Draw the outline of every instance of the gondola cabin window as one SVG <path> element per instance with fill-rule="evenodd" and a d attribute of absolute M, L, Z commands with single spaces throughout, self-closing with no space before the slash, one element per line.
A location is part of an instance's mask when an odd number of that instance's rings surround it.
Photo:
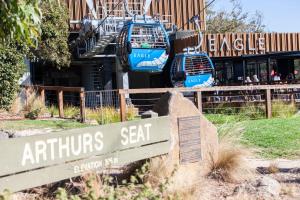
<path fill-rule="evenodd" d="M 141 48 L 145 49 L 150 48 L 161 48 L 163 49 L 167 47 L 166 43 L 167 44 L 164 32 L 160 26 L 137 25 L 136 25 L 134 25 L 132 29 L 131 40 L 132 49 L 133 48 Z"/>
<path fill-rule="evenodd" d="M 206 74 L 208 74 L 213 73 L 213 69 L 211 66 L 210 62 L 207 57 L 191 56 L 193 57 L 187 57 L 185 63 L 185 70 L 188 76 L 189 75 Z"/>

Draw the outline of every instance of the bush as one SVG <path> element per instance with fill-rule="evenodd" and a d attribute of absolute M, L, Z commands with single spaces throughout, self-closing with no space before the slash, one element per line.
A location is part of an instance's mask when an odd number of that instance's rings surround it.
<path fill-rule="evenodd" d="M 4 45 L 0 43 L 0 98 L 0 109 L 9 109 L 10 106 L 14 100 L 14 99 L 19 88 L 19 86 L 18 82 L 22 75 L 24 71 L 25 66 L 24 59 L 24 55 L 21 50 L 16 47 L 13 45 Z"/>
<path fill-rule="evenodd" d="M 65 118 L 67 118 L 76 119 L 80 117 L 80 108 L 78 107 L 73 106 L 69 105 L 68 105 L 64 107 L 64 114 Z"/>
<path fill-rule="evenodd" d="M 120 116 L 120 112 L 116 109 L 112 107 L 102 107 L 104 108 L 90 109 L 86 109 L 86 118 L 89 120 L 95 120 L 100 124 L 104 124 L 120 122 L 121 121 Z M 136 119 L 137 115 L 138 115 L 138 111 L 135 107 L 131 106 L 128 106 L 126 110 L 126 119 L 130 121 Z"/>
<path fill-rule="evenodd" d="M 281 101 L 276 101 L 272 103 L 272 115 L 273 117 L 286 118 L 290 117 L 296 114 L 297 112 L 297 108 L 295 104 L 286 103 Z"/>
<path fill-rule="evenodd" d="M 24 106 L 24 109 L 25 117 L 31 119 L 36 119 L 45 113 L 47 109 L 46 108 L 44 104 L 44 103 L 41 98 L 36 95 L 36 92 L 32 91 L 27 100 L 27 105 Z"/>
<path fill-rule="evenodd" d="M 51 105 L 48 109 L 49 114 L 50 112 L 51 117 L 54 117 L 59 115 L 59 112 L 57 107 L 53 105 Z"/>

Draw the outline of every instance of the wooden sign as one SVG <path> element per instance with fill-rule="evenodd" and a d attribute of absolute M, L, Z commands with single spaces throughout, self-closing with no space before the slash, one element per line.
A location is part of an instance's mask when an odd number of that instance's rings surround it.
<path fill-rule="evenodd" d="M 120 166 L 132 162 L 168 153 L 170 145 L 169 117 L 161 117 L 149 119 L 99 126 L 70 130 L 42 135 L 11 139 L 4 140 L 0 140 L 0 191 L 7 189 L 13 192 L 46 184 L 77 176 L 92 171 L 100 171 L 107 167 Z"/>
<path fill-rule="evenodd" d="M 210 57 L 232 57 L 244 55 L 256 55 L 269 53 L 274 52 L 285 52 L 300 51 L 300 33 L 228 33 L 224 34 L 204 34 L 203 36 L 202 51 L 207 52 Z M 194 46 L 198 44 L 198 36 L 188 38 L 178 39 L 174 41 L 174 49 L 175 53 L 183 52 L 183 48 Z"/>

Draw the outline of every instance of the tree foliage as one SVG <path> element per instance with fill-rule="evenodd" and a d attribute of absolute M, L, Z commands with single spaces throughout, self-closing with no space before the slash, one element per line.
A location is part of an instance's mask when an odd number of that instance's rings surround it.
<path fill-rule="evenodd" d="M 40 27 L 39 29 L 41 14 L 38 4 L 40 0 L 0 0 L 0 43 L 9 43 L 9 41 L 15 41 L 21 43 L 26 43 L 27 45 L 34 46 L 36 40 L 39 36 L 40 32 Z"/>
<path fill-rule="evenodd" d="M 232 8 L 232 10 L 226 10 L 216 11 L 212 9 L 214 8 L 208 8 L 207 13 L 207 17 L 206 21 L 207 25 L 207 32 L 212 33 L 219 33 L 234 32 L 232 33 L 241 32 L 263 32 L 265 28 L 265 26 L 263 23 L 263 16 L 261 12 L 257 11 L 256 12 L 254 16 L 250 16 L 249 13 L 244 11 L 242 5 L 239 0 L 231 0 Z"/>
<path fill-rule="evenodd" d="M 58 68 L 69 66 L 71 54 L 70 54 L 68 46 L 68 34 L 69 30 L 68 21 L 68 10 L 65 4 L 63 3 L 56 6 L 52 5 L 47 2 L 43 1 L 41 4 L 41 9 L 43 14 L 41 26 L 41 36 L 40 36 L 37 49 L 34 49 L 33 52 L 34 56 L 49 63 Z"/>
<path fill-rule="evenodd" d="M 63 4 L 60 4 L 60 0 L 0 0 L 0 84 L 0 109 L 6 108 L 7 109 L 13 100 L 19 87 L 18 82 L 24 71 L 25 65 L 24 61 L 26 56 L 28 57 L 28 48 L 31 47 L 31 54 L 38 58 L 51 63 L 59 68 L 60 67 L 69 65 L 70 61 L 70 54 L 68 48 L 68 12 Z"/>

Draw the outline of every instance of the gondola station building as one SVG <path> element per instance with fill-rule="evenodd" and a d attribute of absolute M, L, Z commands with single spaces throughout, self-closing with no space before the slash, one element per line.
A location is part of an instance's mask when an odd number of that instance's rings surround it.
<path fill-rule="evenodd" d="M 198 45 L 199 39 L 194 31 L 197 27 L 192 23 L 186 23 L 189 19 L 199 14 L 199 25 L 204 34 L 200 46 L 200 51 L 206 52 L 212 61 L 214 68 L 213 72 L 214 85 L 239 85 L 252 84 L 295 83 L 300 82 L 300 33 L 241 33 L 205 34 L 205 0 L 190 0 L 185 3 L 180 0 L 152 1 L 147 11 L 147 15 L 143 15 L 146 6 L 144 1 L 130 0 L 126 4 L 115 1 L 85 0 L 76 1 L 64 0 L 69 8 L 70 24 L 69 41 L 72 53 L 72 62 L 69 68 L 60 70 L 35 61 L 30 65 L 31 83 L 37 85 L 84 87 L 86 91 L 109 90 L 127 88 L 147 88 L 172 87 L 170 75 L 171 66 L 176 55 L 183 52 L 185 48 Z M 133 70 L 141 64 L 152 66 L 159 66 L 161 70 L 155 70 L 155 67 L 150 70 Z M 156 54 L 152 60 L 147 60 L 154 55 L 154 50 Z M 133 64 L 137 58 L 140 62 Z"/>

